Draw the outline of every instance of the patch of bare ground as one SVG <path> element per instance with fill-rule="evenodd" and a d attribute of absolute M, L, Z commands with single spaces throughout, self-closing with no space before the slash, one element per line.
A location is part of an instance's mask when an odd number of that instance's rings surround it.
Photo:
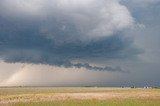
<path fill-rule="evenodd" d="M 64 100 L 72 99 L 83 100 L 94 99 L 101 100 L 118 99 L 156 99 L 160 100 L 160 92 L 125 92 L 117 93 L 113 92 L 109 92 L 107 93 L 61 93 L 45 94 L 32 94 L 22 95 L 18 95 L 6 96 L 0 97 L 0 102 L 1 106 L 3 104 L 9 104 L 21 102 L 32 102 L 47 101 Z"/>

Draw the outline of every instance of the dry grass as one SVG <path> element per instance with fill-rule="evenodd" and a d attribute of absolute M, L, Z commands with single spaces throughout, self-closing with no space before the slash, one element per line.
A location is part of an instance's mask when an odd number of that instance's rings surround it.
<path fill-rule="evenodd" d="M 65 100 L 111 100 L 115 99 L 117 100 L 128 99 L 132 99 L 151 100 L 160 100 L 160 90 L 152 89 L 129 89 L 109 88 L 87 88 L 81 88 L 83 89 L 77 88 L 59 88 L 59 90 L 54 88 L 35 88 L 35 91 L 32 87 L 29 91 L 29 88 L 15 88 L 6 89 L 2 88 L 4 89 L 0 89 L 0 105 L 14 104 L 17 103 L 21 102 L 25 103 L 34 102 L 56 101 Z M 19 91 L 17 90 L 15 89 L 19 89 Z M 64 89 L 65 91 L 62 90 Z M 26 91 L 24 90 L 26 89 Z M 6 92 L 6 96 L 5 94 Z"/>

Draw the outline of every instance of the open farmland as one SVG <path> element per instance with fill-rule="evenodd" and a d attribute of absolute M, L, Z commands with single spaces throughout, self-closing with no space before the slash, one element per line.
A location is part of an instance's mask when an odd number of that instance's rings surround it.
<path fill-rule="evenodd" d="M 145 89 L 139 88 L 135 89 L 127 88 L 94 88 L 90 87 L 86 88 L 79 88 L 81 87 L 72 88 L 62 87 L 64 88 L 54 87 L 14 87 L 10 88 L 0 88 L 0 106 L 51 106 L 100 106 L 159 106 L 160 104 L 160 90 L 158 89 Z"/>

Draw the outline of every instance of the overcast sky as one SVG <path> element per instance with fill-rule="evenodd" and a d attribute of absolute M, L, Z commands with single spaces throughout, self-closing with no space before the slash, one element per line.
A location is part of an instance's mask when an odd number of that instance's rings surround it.
<path fill-rule="evenodd" d="M 1 0 L 0 3 L 0 86 L 160 86 L 160 72 L 159 68 L 160 64 L 160 20 L 160 0 Z"/>

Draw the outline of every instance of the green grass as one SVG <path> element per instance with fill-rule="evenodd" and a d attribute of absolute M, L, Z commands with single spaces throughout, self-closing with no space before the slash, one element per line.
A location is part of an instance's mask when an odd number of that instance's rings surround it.
<path fill-rule="evenodd" d="M 134 100 L 130 99 L 121 99 L 123 100 L 119 99 L 121 100 L 66 100 L 62 101 L 46 102 L 30 103 L 18 103 L 11 105 L 14 106 L 160 106 L 160 101 L 158 100 L 142 100 L 132 99 Z"/>
<path fill-rule="evenodd" d="M 89 88 L 85 87 L 17 87 L 19 88 L 15 87 L 11 87 L 13 88 L 0 88 L 0 96 L 13 95 L 29 94 L 37 94 L 42 93 L 40 94 L 45 93 L 45 94 L 48 93 L 84 93 L 88 92 L 86 93 L 92 92 L 96 93 L 109 92 L 147 92 L 145 91 L 154 92 L 160 92 L 160 89 L 137 89 L 123 88 L 125 89 L 119 88 L 104 88 L 106 87 L 102 88 L 104 87 L 100 88 L 88 87 Z"/>

